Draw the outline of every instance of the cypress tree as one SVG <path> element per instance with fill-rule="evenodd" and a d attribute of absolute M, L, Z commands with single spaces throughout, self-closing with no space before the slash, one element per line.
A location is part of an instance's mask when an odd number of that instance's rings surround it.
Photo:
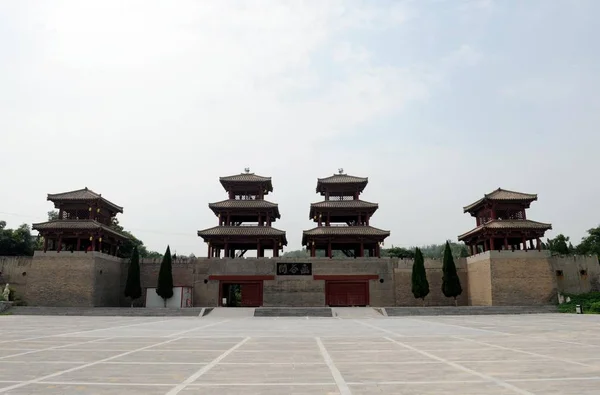
<path fill-rule="evenodd" d="M 167 300 L 173 296 L 173 288 L 172 265 L 172 257 L 170 251 L 169 245 L 163 257 L 160 268 L 158 278 L 158 282 L 156 292 L 164 301 L 164 307 L 166 307 Z"/>
<path fill-rule="evenodd" d="M 128 270 L 126 285 L 124 293 L 125 297 L 129 297 L 131 300 L 131 305 L 133 308 L 133 300 L 140 298 L 142 296 L 142 292 L 140 276 L 139 254 L 138 251 L 137 246 L 134 246 L 132 253 Z"/>
<path fill-rule="evenodd" d="M 429 293 L 429 286 L 424 265 L 424 259 L 422 254 L 419 248 L 416 248 L 414 262 L 412 268 L 412 292 L 415 298 L 423 300 L 423 305 L 425 305 L 425 298 Z"/>
<path fill-rule="evenodd" d="M 457 301 L 456 298 L 462 293 L 462 289 L 458 275 L 456 269 L 450 246 L 448 242 L 446 242 L 445 250 L 444 251 L 443 266 L 442 270 L 443 274 L 442 293 L 447 297 L 453 297 L 455 301 L 455 305 L 457 305 Z"/>

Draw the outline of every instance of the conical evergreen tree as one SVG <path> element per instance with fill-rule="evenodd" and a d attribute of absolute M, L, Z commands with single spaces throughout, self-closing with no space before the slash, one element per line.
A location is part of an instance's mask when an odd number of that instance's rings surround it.
<path fill-rule="evenodd" d="M 168 246 L 162 260 L 159 272 L 158 281 L 156 292 L 164 301 L 164 307 L 166 307 L 167 300 L 173 296 L 173 288 L 172 265 L 172 257 L 170 251 L 170 247 Z"/>
<path fill-rule="evenodd" d="M 446 242 L 445 250 L 444 251 L 443 266 L 442 270 L 443 274 L 442 293 L 447 297 L 453 297 L 455 301 L 455 305 L 457 305 L 457 301 L 456 298 L 462 293 L 462 289 L 458 275 L 456 269 L 450 246 L 448 242 Z"/>
<path fill-rule="evenodd" d="M 138 251 L 137 246 L 134 246 L 132 253 L 128 270 L 126 285 L 124 293 L 125 297 L 129 297 L 131 300 L 131 304 L 133 307 L 133 300 L 140 298 L 142 296 L 142 292 L 140 276 L 139 254 Z"/>
<path fill-rule="evenodd" d="M 430 292 L 429 288 L 429 284 L 426 275 L 426 271 L 424 265 L 424 259 L 422 254 L 419 248 L 416 248 L 414 262 L 412 268 L 412 292 L 415 298 L 423 300 L 423 305 L 425 305 L 425 298 Z"/>

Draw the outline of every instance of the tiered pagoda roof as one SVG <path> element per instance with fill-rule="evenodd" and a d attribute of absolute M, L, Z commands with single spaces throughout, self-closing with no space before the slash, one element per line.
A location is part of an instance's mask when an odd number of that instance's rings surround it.
<path fill-rule="evenodd" d="M 369 226 L 370 218 L 378 208 L 378 204 L 360 200 L 359 196 L 363 191 L 368 183 L 368 178 L 344 174 L 341 168 L 339 173 L 325 178 L 318 178 L 316 192 L 326 197 L 322 202 L 311 203 L 309 217 L 319 225 L 314 228 L 303 232 L 302 244 L 311 250 L 311 255 L 315 256 L 317 249 L 327 249 L 327 256 L 332 256 L 332 249 L 342 250 L 347 256 L 365 256 L 365 250 L 372 256 L 379 255 L 380 245 L 390 232 Z"/>
<path fill-rule="evenodd" d="M 44 239 L 44 251 L 50 249 L 58 252 L 62 250 L 79 251 L 99 251 L 116 255 L 121 244 L 130 238 L 111 227 L 113 219 L 118 213 L 123 213 L 123 207 L 119 206 L 104 198 L 99 194 L 86 187 L 82 189 L 67 192 L 47 195 L 47 200 L 52 201 L 58 210 L 58 218 L 50 221 L 32 224 L 32 229 L 38 231 Z"/>
<path fill-rule="evenodd" d="M 277 204 L 264 200 L 264 196 L 273 191 L 271 178 L 257 175 L 248 171 L 244 173 L 220 178 L 220 182 L 229 195 L 229 199 L 209 204 L 209 207 L 219 219 L 219 226 L 198 231 L 197 233 L 209 246 L 209 257 L 220 257 L 222 249 L 226 257 L 243 256 L 247 250 L 256 250 L 259 257 L 264 256 L 265 249 L 272 249 L 274 256 L 278 256 L 279 249 L 287 243 L 285 232 L 271 226 L 273 222 L 280 218 L 280 212 Z"/>
<path fill-rule="evenodd" d="M 499 188 L 475 202 L 463 208 L 464 212 L 469 213 L 476 218 L 477 226 L 473 229 L 459 236 L 458 239 L 465 242 L 471 248 L 471 254 L 490 250 L 511 249 L 541 249 L 541 239 L 546 231 L 552 229 L 552 224 L 538 222 L 527 219 L 526 212 L 532 202 L 537 200 L 537 195 L 512 191 Z"/>

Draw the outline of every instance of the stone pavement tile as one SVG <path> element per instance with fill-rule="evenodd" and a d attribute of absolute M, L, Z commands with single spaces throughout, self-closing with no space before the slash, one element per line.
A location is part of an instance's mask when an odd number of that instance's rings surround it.
<path fill-rule="evenodd" d="M 316 362 L 323 363 L 323 358 L 319 351 L 306 351 L 284 350 L 245 351 L 241 351 L 238 349 L 224 358 L 221 362 L 226 363 L 293 363 Z"/>
<path fill-rule="evenodd" d="M 8 394 L 13 395 L 103 395 L 120 395 L 124 394 L 139 395 L 163 395 L 172 387 L 146 386 L 122 386 L 100 385 L 79 384 L 73 385 L 53 384 L 38 383 L 34 384 L 29 384 L 23 387 L 9 391 Z M 0 383 L 0 390 L 2 387 L 2 383 Z"/>
<path fill-rule="evenodd" d="M 382 350 L 374 351 L 358 351 L 354 350 L 340 351 L 328 351 L 334 363 L 353 362 L 365 362 L 363 363 L 373 362 L 430 362 L 434 360 L 422 354 L 409 350 L 404 349 L 400 350 L 396 350 L 386 351 Z"/>
<path fill-rule="evenodd" d="M 587 347 L 588 346 L 574 346 L 567 344 L 563 344 L 561 348 L 554 348 L 531 350 L 526 351 L 534 352 L 538 354 L 559 358 L 572 360 L 573 359 L 593 358 L 600 356 L 600 349 Z"/>
<path fill-rule="evenodd" d="M 451 350 L 478 350 L 488 348 L 492 348 L 471 342 L 450 340 L 446 341 L 426 342 L 415 342 L 407 341 L 403 338 L 397 338 L 396 340 L 407 345 L 424 351 Z M 398 345 L 394 345 L 398 348 L 400 348 L 403 346 Z"/>
<path fill-rule="evenodd" d="M 534 381 L 524 382 L 510 382 L 510 384 L 535 394 L 538 395 L 598 395 L 600 392 L 600 377 L 595 380 L 584 380 L 580 379 L 570 380 Z"/>
<path fill-rule="evenodd" d="M 111 362 L 129 362 L 133 363 L 138 362 L 170 362 L 203 363 L 209 363 L 223 353 L 223 351 L 185 351 L 181 350 L 173 351 L 166 351 L 139 351 L 111 360 Z"/>
<path fill-rule="evenodd" d="M 414 382 L 419 382 L 435 380 L 438 381 L 469 381 L 481 379 L 474 375 L 443 363 L 411 364 L 356 364 L 336 363 L 336 365 L 346 382 L 370 382 L 374 381 L 379 382 L 391 381 Z"/>
<path fill-rule="evenodd" d="M 83 344 L 66 346 L 61 348 L 61 350 L 88 350 L 92 351 L 101 350 L 105 350 L 117 351 L 116 353 L 129 351 L 144 347 L 153 345 L 158 343 L 156 342 L 146 342 L 142 343 L 138 342 L 136 343 L 87 343 Z M 160 342 L 163 342 L 168 339 L 163 338 Z"/>
<path fill-rule="evenodd" d="M 102 351 L 98 350 L 90 351 L 75 351 L 59 349 L 54 350 L 39 351 L 28 354 L 5 358 L 0 361 L 1 362 L 26 361 L 34 362 L 33 361 L 57 362 L 65 361 L 77 363 L 84 363 L 93 362 L 119 354 L 121 351 Z M 21 352 L 13 350 L 13 354 L 17 354 Z"/>
<path fill-rule="evenodd" d="M 450 350 L 428 351 L 433 355 L 437 356 L 450 361 L 497 361 L 501 362 L 507 360 L 549 360 L 541 356 L 536 356 L 515 351 L 502 349 L 492 348 L 493 349 L 475 350 Z"/>
<path fill-rule="evenodd" d="M 262 342 L 246 343 L 239 348 L 240 351 L 253 351 L 278 350 L 285 351 L 283 350 L 298 351 L 302 352 L 305 351 L 310 351 L 319 352 L 318 346 L 314 338 L 312 341 L 306 342 L 294 342 L 286 343 L 282 342 L 278 343 L 268 342 Z"/>
<path fill-rule="evenodd" d="M 339 395 L 340 393 L 335 385 L 322 385 L 293 386 L 286 385 L 268 386 L 255 385 L 249 386 L 189 386 L 179 394 L 186 395 L 198 394 L 207 395 L 292 395 Z"/>
<path fill-rule="evenodd" d="M 461 365 L 481 373 L 505 380 L 511 379 L 546 378 L 579 377 L 587 377 L 600 375 L 600 371 L 596 368 L 573 365 L 560 361 L 553 361 L 549 360 L 543 361 L 521 361 L 514 363 L 489 363 L 467 362 L 460 362 Z"/>
<path fill-rule="evenodd" d="M 333 343 L 323 342 L 324 345 L 328 352 L 347 352 L 351 350 L 364 350 L 371 351 L 375 350 L 386 351 L 396 350 L 398 347 L 397 345 L 389 341 L 378 342 L 370 341 L 361 341 L 347 342 L 349 341 L 341 343 Z"/>
<path fill-rule="evenodd" d="M 129 364 L 105 364 L 101 363 L 95 365 L 59 375 L 46 381 L 75 382 L 110 383 L 132 383 L 155 384 L 179 384 L 204 365 L 176 365 L 160 364 L 156 365 L 138 364 L 133 363 Z M 59 370 L 68 369 L 61 366 Z"/>
<path fill-rule="evenodd" d="M 41 363 L 29 364 L 24 367 L 24 365 L 20 363 L 16 364 L 6 363 L 0 363 L 0 380 L 12 380 L 25 381 L 35 379 L 39 377 L 75 367 L 81 364 L 63 364 Z"/>
<path fill-rule="evenodd" d="M 29 349 L 21 349 L 7 348 L 1 347 L 4 346 L 0 344 L 0 358 L 6 357 L 6 356 L 20 353 L 24 352 L 33 351 L 35 350 Z"/>
<path fill-rule="evenodd" d="M 483 382 L 479 383 L 456 382 L 452 383 L 437 383 L 389 385 L 385 384 L 359 385 L 349 385 L 353 395 L 368 395 L 377 394 L 400 395 L 435 395 L 446 394 L 469 395 L 515 395 L 515 392 L 492 383 Z"/>
<path fill-rule="evenodd" d="M 231 383 L 233 384 L 256 383 L 329 383 L 334 384 L 334 380 L 328 368 L 322 365 L 271 365 L 267 366 L 261 365 L 221 365 L 219 364 L 200 377 L 195 383 Z"/>

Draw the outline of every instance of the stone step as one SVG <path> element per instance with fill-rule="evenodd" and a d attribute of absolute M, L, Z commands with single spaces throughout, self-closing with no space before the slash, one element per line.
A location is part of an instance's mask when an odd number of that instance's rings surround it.
<path fill-rule="evenodd" d="M 100 307 L 52 307 L 30 306 L 13 306 L 10 311 L 13 315 L 43 315 L 66 316 L 198 316 L 202 313 L 202 308 L 183 308 L 179 309 L 173 308 L 142 308 L 118 307 L 114 308 Z"/>
<path fill-rule="evenodd" d="M 457 306 L 415 307 L 388 307 L 384 309 L 389 317 L 399 316 L 427 316 L 450 315 L 490 315 L 513 314 L 537 314 L 558 313 L 558 308 L 554 305 L 546 305 L 542 306 Z"/>
<path fill-rule="evenodd" d="M 291 307 L 260 307 L 255 309 L 254 317 L 332 317 L 332 310 L 328 307 L 316 307 L 312 308 L 298 307 L 299 308 Z"/>

